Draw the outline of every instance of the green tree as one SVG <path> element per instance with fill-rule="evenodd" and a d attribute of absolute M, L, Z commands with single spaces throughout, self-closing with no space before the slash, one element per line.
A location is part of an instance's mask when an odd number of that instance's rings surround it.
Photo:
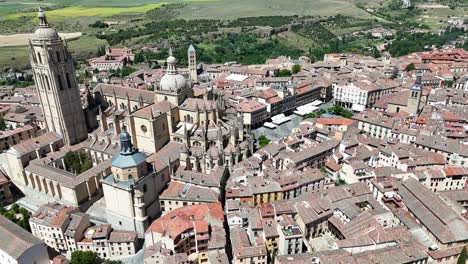
<path fill-rule="evenodd" d="M 292 73 L 295 74 L 299 73 L 301 70 L 301 65 L 297 64 L 295 64 L 292 68 Z"/>
<path fill-rule="evenodd" d="M 70 151 L 65 154 L 64 160 L 66 168 L 66 170 L 70 172 L 79 174 L 84 172 L 88 170 L 93 166 L 91 158 L 88 154 L 85 153 L 75 152 Z"/>
<path fill-rule="evenodd" d="M 101 56 L 105 55 L 105 46 L 101 45 L 102 46 L 99 46 L 96 52 L 96 56 Z"/>
<path fill-rule="evenodd" d="M 291 71 L 286 69 L 280 70 L 279 69 L 274 71 L 274 76 L 277 77 L 288 77 L 292 75 L 292 72 Z"/>
<path fill-rule="evenodd" d="M 325 166 L 321 166 L 323 167 L 320 167 L 320 171 L 324 173 L 327 173 L 327 170 Z"/>
<path fill-rule="evenodd" d="M 2 118 L 0 118 L 0 129 L 1 131 L 5 131 L 7 128 L 7 126 L 5 120 Z"/>
<path fill-rule="evenodd" d="M 120 77 L 122 78 L 127 76 L 136 71 L 135 69 L 128 67 L 122 67 L 120 70 L 120 68 L 115 71 L 115 75 Z"/>
<path fill-rule="evenodd" d="M 416 69 L 415 65 L 413 64 L 415 63 L 411 63 L 409 64 L 405 67 L 405 71 L 408 71 L 406 72 L 411 71 L 412 71 Z"/>
<path fill-rule="evenodd" d="M 261 148 L 262 147 L 263 147 L 267 145 L 270 141 L 271 140 L 267 138 L 267 137 L 263 135 L 259 137 L 258 140 Z"/>
<path fill-rule="evenodd" d="M 18 204 L 13 204 L 10 210 L 6 210 L 5 208 L 1 207 L 0 208 L 0 214 L 29 232 L 31 231 L 29 224 L 29 220 L 31 216 L 31 213 L 25 209 L 20 207 Z"/>
<path fill-rule="evenodd" d="M 375 58 L 380 58 L 381 56 L 381 54 L 377 47 L 375 47 L 373 48 L 373 52 L 372 56 Z"/>
<path fill-rule="evenodd" d="M 72 253 L 71 260 L 71 264 L 97 264 L 98 260 L 97 255 L 97 253 L 90 251 L 75 251 Z"/>
<path fill-rule="evenodd" d="M 100 28 L 105 28 L 109 27 L 109 25 L 98 20 L 98 21 L 95 22 L 91 24 L 89 24 L 89 27 Z"/>
<path fill-rule="evenodd" d="M 467 248 L 465 245 L 459 256 L 457 262 L 457 264 L 466 264 L 468 256 L 467 252 Z"/>
<path fill-rule="evenodd" d="M 277 253 L 276 248 L 273 248 L 272 251 L 271 255 L 271 259 L 270 263 L 273 264 L 275 264 L 275 259 L 277 255 Z"/>
<path fill-rule="evenodd" d="M 305 114 L 303 117 L 304 121 L 305 119 L 314 118 L 318 118 L 322 115 L 320 113 L 312 112 L 314 113 Z"/>
<path fill-rule="evenodd" d="M 118 260 L 106 260 L 102 263 L 105 264 L 122 264 L 122 261 Z"/>
<path fill-rule="evenodd" d="M 327 111 L 332 114 L 338 115 L 347 118 L 351 118 L 353 115 L 353 113 L 348 111 L 342 107 L 338 105 L 335 105 L 335 106 L 328 108 Z"/>
<path fill-rule="evenodd" d="M 449 81 L 445 81 L 444 83 L 447 88 L 452 88 L 453 86 L 453 81 L 451 80 L 447 80 Z"/>
<path fill-rule="evenodd" d="M 142 63 L 145 59 L 144 55 L 140 52 L 138 53 L 136 53 L 134 59 L 134 63 Z"/>

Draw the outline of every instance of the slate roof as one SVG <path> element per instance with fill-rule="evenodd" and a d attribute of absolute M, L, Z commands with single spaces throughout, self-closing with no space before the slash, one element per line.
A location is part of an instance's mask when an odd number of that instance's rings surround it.
<path fill-rule="evenodd" d="M 111 163 L 112 167 L 123 168 L 121 169 L 126 168 L 135 167 L 144 162 L 146 162 L 146 155 L 140 152 L 136 152 L 130 155 L 122 155 L 120 154 L 113 157 Z"/>
<path fill-rule="evenodd" d="M 43 242 L 35 237 L 33 235 L 14 223 L 9 220 L 3 216 L 0 215 L 0 249 L 5 252 L 13 258 L 17 259 L 27 250 L 31 247 L 38 244 L 43 244 Z"/>

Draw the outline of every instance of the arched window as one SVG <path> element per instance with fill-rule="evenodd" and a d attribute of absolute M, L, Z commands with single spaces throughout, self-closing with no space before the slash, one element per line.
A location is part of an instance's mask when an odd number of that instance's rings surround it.
<path fill-rule="evenodd" d="M 42 58 L 40 52 L 38 52 L 37 55 L 38 60 L 41 65 L 42 63 Z"/>
<path fill-rule="evenodd" d="M 68 88 L 72 88 L 72 82 L 71 84 L 70 74 L 68 73 L 66 73 L 65 77 L 67 85 Z"/>
<path fill-rule="evenodd" d="M 44 78 L 45 86 L 46 86 L 49 91 L 50 89 L 50 85 L 48 76 L 45 75 Z"/>
<path fill-rule="evenodd" d="M 128 176 L 128 180 L 133 180 L 133 177 L 130 173 Z"/>
<path fill-rule="evenodd" d="M 63 90 L 63 79 L 61 75 L 57 75 L 58 86 L 60 90 Z"/>
<path fill-rule="evenodd" d="M 58 51 L 56 51 L 56 58 L 58 63 L 62 62 L 61 61 L 61 59 L 60 52 Z"/>

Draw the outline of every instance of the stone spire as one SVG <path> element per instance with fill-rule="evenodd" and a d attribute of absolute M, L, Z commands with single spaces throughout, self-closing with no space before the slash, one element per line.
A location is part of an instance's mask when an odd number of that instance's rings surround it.
<path fill-rule="evenodd" d="M 169 51 L 169 58 L 168 56 L 166 63 L 167 61 L 167 74 L 177 74 L 176 59 L 173 55 L 172 48 L 170 48 Z"/>
<path fill-rule="evenodd" d="M 39 23 L 39 27 L 46 28 L 50 27 L 49 26 L 49 24 L 48 24 L 46 16 L 44 12 L 40 6 L 38 12 Z"/>

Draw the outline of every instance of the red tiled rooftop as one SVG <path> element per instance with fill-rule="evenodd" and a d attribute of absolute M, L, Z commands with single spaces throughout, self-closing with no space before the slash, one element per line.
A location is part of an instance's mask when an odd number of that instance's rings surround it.
<path fill-rule="evenodd" d="M 461 176 L 468 175 L 468 171 L 466 168 L 459 166 L 451 166 L 443 169 L 446 176 Z"/>
<path fill-rule="evenodd" d="M 145 233 L 157 232 L 162 234 L 166 233 L 173 239 L 182 233 L 189 229 L 191 229 L 195 226 L 197 232 L 204 232 L 208 231 L 208 226 L 211 219 L 215 220 L 224 221 L 224 214 L 220 203 L 193 205 L 180 208 L 174 210 L 154 221 Z"/>
<path fill-rule="evenodd" d="M 346 118 L 319 118 L 318 121 L 320 124 L 327 125 L 339 125 L 348 126 L 352 124 L 353 122 L 353 120 Z"/>

